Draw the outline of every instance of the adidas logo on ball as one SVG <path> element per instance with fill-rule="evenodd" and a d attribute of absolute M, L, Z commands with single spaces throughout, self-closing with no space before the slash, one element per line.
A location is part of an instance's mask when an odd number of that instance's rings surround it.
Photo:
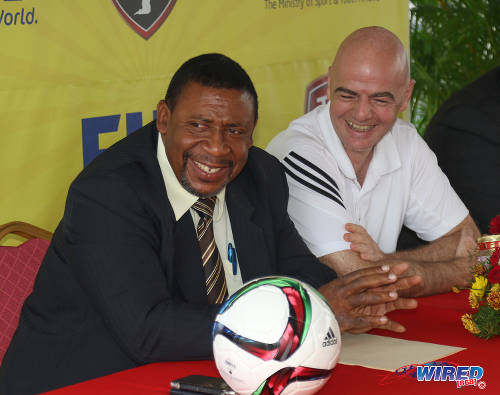
<path fill-rule="evenodd" d="M 332 329 L 330 327 L 329 330 L 326 335 L 322 344 L 323 348 L 324 347 L 335 345 L 337 344 L 337 339 Z"/>

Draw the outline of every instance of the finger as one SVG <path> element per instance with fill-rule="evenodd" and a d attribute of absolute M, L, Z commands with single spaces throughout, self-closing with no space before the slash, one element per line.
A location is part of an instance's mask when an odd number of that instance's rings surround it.
<path fill-rule="evenodd" d="M 384 308 L 385 313 L 387 313 L 395 310 L 408 309 L 415 309 L 418 305 L 418 303 L 416 299 L 410 298 L 399 298 L 391 302 L 387 303 L 383 306 Z"/>
<path fill-rule="evenodd" d="M 358 307 L 363 308 L 370 306 L 377 307 L 377 305 L 384 305 L 384 311 L 386 311 L 386 305 L 397 300 L 398 298 L 398 293 L 394 291 L 384 292 L 374 292 L 368 289 L 367 291 L 350 295 L 346 297 L 349 304 L 354 308 Z"/>
<path fill-rule="evenodd" d="M 418 302 L 416 299 L 412 298 L 399 298 L 392 304 L 394 305 L 394 309 L 414 309 L 418 307 Z"/>
<path fill-rule="evenodd" d="M 349 273 L 341 277 L 344 283 L 344 284 L 348 284 L 362 277 L 378 274 L 383 274 L 388 275 L 391 273 L 391 269 L 389 265 L 379 265 L 375 266 L 371 266 L 366 268 L 359 269 Z"/>
<path fill-rule="evenodd" d="M 350 242 L 355 243 L 370 244 L 374 244 L 373 241 L 370 236 L 366 233 L 361 233 L 358 232 L 354 233 L 345 233 L 343 236 L 344 240 Z"/>
<path fill-rule="evenodd" d="M 354 333 L 362 333 L 374 328 L 381 327 L 387 324 L 389 320 L 386 316 L 353 316 L 351 315 L 347 316 L 343 315 L 336 318 L 342 332 L 347 331 Z"/>
<path fill-rule="evenodd" d="M 379 329 L 383 329 L 388 330 L 399 333 L 405 332 L 406 330 L 406 328 L 402 325 L 395 321 L 389 320 L 388 319 L 387 323 L 379 327 Z"/>
<path fill-rule="evenodd" d="M 391 267 L 391 272 L 392 272 L 398 276 L 398 277 L 405 273 L 409 268 L 409 264 L 404 262 L 402 263 L 393 264 L 389 267 Z"/>
<path fill-rule="evenodd" d="M 348 242 L 352 242 L 352 235 L 354 234 L 350 233 L 345 233 L 343 236 L 344 241 Z"/>
<path fill-rule="evenodd" d="M 456 253 L 456 257 L 467 257 L 476 247 L 476 242 L 473 233 L 472 229 L 468 227 L 461 229 L 460 239 L 457 246 Z"/>
<path fill-rule="evenodd" d="M 361 269 L 350 273 L 343 277 L 343 281 L 347 295 L 358 293 L 366 289 L 381 287 L 393 283 L 397 281 L 397 276 L 391 272 L 387 273 L 388 269 L 387 265 L 378 266 Z"/>
<path fill-rule="evenodd" d="M 397 322 L 389 319 L 385 316 L 380 317 L 367 316 L 363 317 L 357 317 L 351 321 L 351 327 L 340 331 L 347 331 L 351 333 L 363 333 L 375 328 L 389 330 L 395 332 L 401 333 L 406 331 L 405 327 Z"/>
<path fill-rule="evenodd" d="M 345 226 L 345 229 L 349 232 L 353 233 L 358 232 L 363 233 L 367 233 L 366 229 L 362 226 L 357 224 L 349 223 L 348 222 Z"/>
<path fill-rule="evenodd" d="M 400 291 L 411 288 L 422 283 L 422 279 L 423 278 L 418 275 L 414 275 L 416 276 L 404 277 L 399 279 L 394 283 L 387 286 L 382 290 L 389 291 Z"/>
<path fill-rule="evenodd" d="M 406 277 L 398 279 L 397 281 L 391 284 L 386 285 L 372 289 L 372 291 L 380 292 L 387 292 L 394 291 L 398 292 L 400 291 L 409 289 L 413 287 L 422 283 L 422 277 L 418 275 L 413 275 L 415 276 Z"/>
<path fill-rule="evenodd" d="M 415 276 L 406 277 L 398 279 L 398 281 L 393 285 L 395 286 L 397 291 L 408 289 L 413 287 L 422 283 L 423 280 L 421 276 L 417 275 L 413 275 Z"/>
<path fill-rule="evenodd" d="M 368 245 L 360 243 L 352 243 L 351 241 L 350 249 L 354 251 L 360 253 L 369 254 L 372 250 Z"/>

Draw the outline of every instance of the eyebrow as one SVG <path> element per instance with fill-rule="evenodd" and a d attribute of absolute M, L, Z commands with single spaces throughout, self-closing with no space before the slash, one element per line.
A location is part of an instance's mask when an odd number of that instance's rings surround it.
<path fill-rule="evenodd" d="M 191 118 L 196 120 L 201 121 L 208 123 L 212 123 L 212 120 L 211 120 L 207 118 L 203 115 L 194 114 L 190 116 Z"/>
<path fill-rule="evenodd" d="M 381 98 L 383 97 L 388 98 L 394 101 L 395 100 L 394 96 L 391 92 L 385 91 L 381 92 L 377 92 L 369 96 L 371 98 Z M 336 88 L 335 93 L 341 92 L 358 97 L 359 93 L 343 87 L 340 87 Z"/>
<path fill-rule="evenodd" d="M 213 120 L 206 118 L 202 115 L 193 115 L 192 118 L 196 120 L 200 121 L 210 124 L 214 123 L 213 122 Z M 224 126 L 229 127 L 243 127 L 246 126 L 240 123 L 229 123 Z"/>

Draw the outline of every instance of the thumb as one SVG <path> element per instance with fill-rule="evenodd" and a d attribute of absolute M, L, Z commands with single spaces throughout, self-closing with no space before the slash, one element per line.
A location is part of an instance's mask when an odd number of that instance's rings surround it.
<path fill-rule="evenodd" d="M 467 257 L 473 252 L 476 247 L 476 241 L 473 236 L 473 232 L 471 228 L 467 227 L 461 230 L 460 238 L 457 246 L 456 253 L 455 252 L 456 257 Z"/>

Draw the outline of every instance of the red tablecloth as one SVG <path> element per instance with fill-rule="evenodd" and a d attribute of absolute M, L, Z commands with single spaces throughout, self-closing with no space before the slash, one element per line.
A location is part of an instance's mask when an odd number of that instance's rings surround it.
<path fill-rule="evenodd" d="M 391 318 L 406 326 L 407 331 L 402 334 L 379 330 L 372 331 L 373 334 L 467 348 L 442 360 L 453 365 L 469 365 L 480 366 L 485 370 L 482 379 L 487 386 L 483 390 L 473 386 L 458 388 L 454 382 L 420 382 L 409 374 L 400 374 L 357 366 L 338 364 L 335 368 L 331 378 L 319 394 L 406 394 L 469 394 L 473 392 L 482 394 L 493 393 L 500 394 L 500 337 L 488 340 L 480 339 L 470 334 L 463 328 L 460 318 L 463 313 L 470 312 L 467 301 L 467 291 L 459 294 L 448 293 L 419 299 L 419 305 L 416 310 L 398 311 L 390 314 Z M 153 394 L 168 394 L 170 381 L 188 374 L 199 374 L 219 376 L 213 361 L 189 361 L 187 362 L 170 362 L 150 364 L 50 392 L 51 395 L 79 394 L 120 394 L 124 395 Z"/>

